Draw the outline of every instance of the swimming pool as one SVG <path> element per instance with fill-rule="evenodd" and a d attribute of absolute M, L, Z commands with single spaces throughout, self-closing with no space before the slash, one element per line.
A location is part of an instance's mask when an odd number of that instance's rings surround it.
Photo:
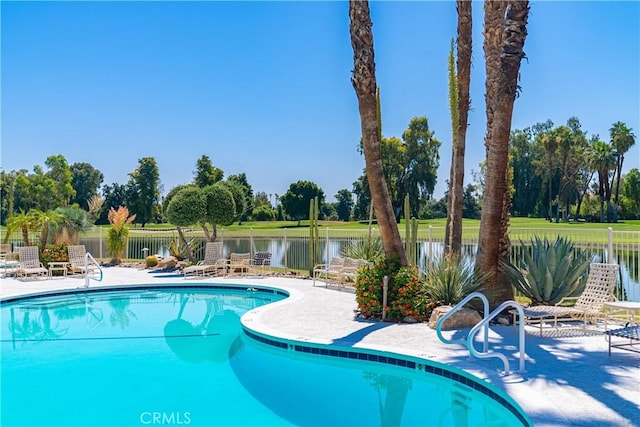
<path fill-rule="evenodd" d="M 1 304 L 2 334 L 0 370 L 2 390 L 0 423 L 4 426 L 31 425 L 43 426 L 240 425 L 305 425 L 310 426 L 437 425 L 466 426 L 480 425 L 511 426 L 531 423 L 509 398 L 472 379 L 469 375 L 417 359 L 384 353 L 315 346 L 283 341 L 241 329 L 240 318 L 244 312 L 287 297 L 285 292 L 267 288 L 248 289 L 244 286 L 187 287 L 176 288 L 155 288 L 67 294 L 18 300 Z"/>

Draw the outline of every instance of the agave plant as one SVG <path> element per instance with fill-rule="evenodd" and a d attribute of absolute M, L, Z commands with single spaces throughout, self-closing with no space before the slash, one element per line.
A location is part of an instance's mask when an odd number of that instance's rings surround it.
<path fill-rule="evenodd" d="M 380 236 L 373 236 L 373 237 L 361 240 L 356 240 L 345 247 L 342 251 L 343 256 L 356 259 L 364 259 L 369 261 L 373 261 L 384 254 L 384 249 L 381 238 Z"/>
<path fill-rule="evenodd" d="M 523 256 L 519 258 L 517 265 L 507 262 L 502 265 L 503 270 L 519 291 L 532 300 L 533 305 L 556 305 L 563 297 L 571 297 L 580 295 L 584 290 L 590 258 L 586 252 L 577 248 L 567 238 L 559 237 L 552 243 L 547 240 L 536 237 L 531 243 L 531 251 L 524 251 Z"/>
<path fill-rule="evenodd" d="M 458 257 L 442 257 L 432 262 L 426 272 L 425 282 L 427 294 L 431 300 L 439 305 L 455 305 L 471 293 L 480 290 L 485 284 L 487 280 L 487 276 L 476 272 L 473 267 L 472 263 L 465 263 Z"/>

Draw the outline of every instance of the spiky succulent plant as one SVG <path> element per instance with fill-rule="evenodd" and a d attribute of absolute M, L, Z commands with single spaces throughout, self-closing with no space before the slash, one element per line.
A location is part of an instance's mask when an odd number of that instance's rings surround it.
<path fill-rule="evenodd" d="M 584 290 L 590 258 L 585 251 L 575 247 L 568 238 L 558 237 L 552 244 L 547 238 L 541 239 L 536 237 L 531 242 L 530 251 L 525 249 L 523 255 L 515 265 L 509 262 L 503 264 L 504 271 L 518 290 L 531 299 L 533 305 L 556 305 L 562 298 L 580 295 Z"/>

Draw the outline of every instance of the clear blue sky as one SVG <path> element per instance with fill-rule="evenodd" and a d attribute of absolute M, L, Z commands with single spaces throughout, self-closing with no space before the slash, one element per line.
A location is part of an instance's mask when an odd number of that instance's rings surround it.
<path fill-rule="evenodd" d="M 1 2 L 1 168 L 6 171 L 42 165 L 48 155 L 63 154 L 69 163 L 88 162 L 105 174 L 104 184 L 125 183 L 141 157 L 152 156 L 157 160 L 165 193 L 176 185 L 192 181 L 196 160 L 205 153 L 227 175 L 245 172 L 255 192 L 282 194 L 298 179 L 316 182 L 330 199 L 342 188 L 350 189 L 365 165 L 357 150 L 360 128 L 356 97 L 350 82 L 352 62 L 347 2 Z M 532 1 L 525 50 L 529 58 L 521 66 L 522 92 L 515 105 L 513 128 L 523 128 L 548 119 L 560 124 L 577 115 L 584 129 L 608 141 L 608 130 L 614 121 L 624 121 L 640 138 L 640 2 L 566 2 Z M 436 197 L 443 195 L 450 165 L 451 134 L 447 95 L 447 58 L 450 40 L 456 33 L 456 14 L 454 1 L 371 2 L 378 83 L 382 90 L 383 134 L 399 138 L 413 116 L 427 116 L 436 137 L 442 141 Z M 467 142 L 466 181 L 484 158 L 484 66 L 482 48 L 482 2 L 474 2 L 474 32 L 471 115 Z M 625 170 L 640 166 L 640 140 L 626 156 Z"/>

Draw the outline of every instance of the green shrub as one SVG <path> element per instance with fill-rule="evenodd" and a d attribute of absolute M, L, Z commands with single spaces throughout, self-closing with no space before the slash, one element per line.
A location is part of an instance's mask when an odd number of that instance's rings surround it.
<path fill-rule="evenodd" d="M 389 276 L 386 313 L 385 318 L 392 321 L 401 321 L 409 315 L 417 320 L 425 320 L 430 314 L 432 307 L 420 284 L 418 271 L 414 266 L 401 267 L 397 259 L 389 260 L 379 257 L 374 261 L 373 265 L 362 266 L 358 271 L 355 286 L 358 307 L 357 311 L 363 318 L 382 319 L 383 303 L 383 276 Z"/>
<path fill-rule="evenodd" d="M 67 262 L 69 261 L 67 248 L 67 244 L 51 244 L 46 246 L 44 250 L 40 255 L 40 260 L 46 268 L 49 262 Z"/>
<path fill-rule="evenodd" d="M 158 259 L 156 255 L 151 255 L 146 257 L 146 267 L 148 268 L 152 268 L 158 265 Z"/>
<path fill-rule="evenodd" d="M 356 240 L 345 247 L 342 252 L 343 256 L 356 259 L 364 259 L 370 261 L 372 261 L 384 255 L 384 248 L 380 236 L 375 236 L 370 239 Z"/>
<path fill-rule="evenodd" d="M 455 305 L 471 293 L 480 290 L 486 282 L 486 276 L 476 273 L 473 267 L 470 263 L 463 263 L 461 259 L 457 257 L 441 257 L 434 262 L 428 269 L 425 277 L 426 291 L 430 299 L 438 305 Z"/>
<path fill-rule="evenodd" d="M 532 300 L 532 305 L 555 305 L 564 297 L 578 296 L 584 291 L 587 275 L 587 268 L 590 262 L 590 258 L 586 251 L 575 248 L 569 240 L 562 237 L 556 238 L 555 242 L 551 243 L 546 239 L 542 240 L 537 237 L 531 243 L 531 252 L 525 250 L 517 265 L 508 262 L 501 265 L 503 270 L 519 291 Z"/>

